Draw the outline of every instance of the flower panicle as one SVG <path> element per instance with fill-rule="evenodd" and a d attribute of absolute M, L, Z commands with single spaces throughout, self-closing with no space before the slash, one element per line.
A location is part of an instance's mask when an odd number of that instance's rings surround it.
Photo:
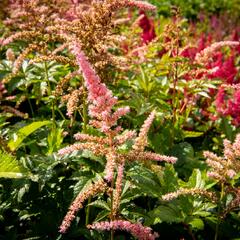
<path fill-rule="evenodd" d="M 63 156 L 64 155 L 69 154 L 75 151 L 84 150 L 88 150 L 92 152 L 96 155 L 99 156 L 103 156 L 107 154 L 108 150 L 102 144 L 98 143 L 91 142 L 87 142 L 85 143 L 76 143 L 74 144 L 61 149 L 58 152 L 58 154 Z"/>
<path fill-rule="evenodd" d="M 6 59 L 9 61 L 14 62 L 16 58 L 15 55 L 14 51 L 10 48 L 8 48 L 6 52 Z"/>
<path fill-rule="evenodd" d="M 127 7 L 135 7 L 141 10 L 146 11 L 156 11 L 157 8 L 155 8 L 157 7 L 145 1 L 129 0 L 124 0 L 124 5 Z"/>
<path fill-rule="evenodd" d="M 190 195 L 194 196 L 196 195 L 208 198 L 215 202 L 217 201 L 217 199 L 216 195 L 212 192 L 208 191 L 204 189 L 196 188 L 192 188 L 188 189 L 184 188 L 181 188 L 175 192 L 169 193 L 162 196 L 162 199 L 165 201 L 170 201 L 179 197 L 179 196 Z"/>
<path fill-rule="evenodd" d="M 98 136 L 94 136 L 87 134 L 82 133 L 78 133 L 74 135 L 75 140 L 80 141 L 93 142 L 103 144 L 109 144 L 109 142 L 106 138 Z"/>
<path fill-rule="evenodd" d="M 122 184 L 124 173 L 124 167 L 125 163 L 124 161 L 120 164 L 119 164 L 117 173 L 116 186 L 115 190 L 113 194 L 113 208 L 112 213 L 113 217 L 116 217 L 120 204 L 122 189 Z"/>
<path fill-rule="evenodd" d="M 114 176 L 114 172 L 116 164 L 117 157 L 115 152 L 114 151 L 110 151 L 110 152 L 106 154 L 106 161 L 107 159 L 105 170 L 104 169 L 105 174 L 104 178 L 107 182 L 111 182 Z"/>
<path fill-rule="evenodd" d="M 86 189 L 80 192 L 71 205 L 70 204 L 69 210 L 64 218 L 59 230 L 60 233 L 65 233 L 70 226 L 71 223 L 75 217 L 76 213 L 83 207 L 83 202 L 89 198 L 89 197 L 93 196 L 98 193 L 103 192 L 105 192 L 107 186 L 103 179 L 101 179 L 91 184 Z"/>
<path fill-rule="evenodd" d="M 125 143 L 126 141 L 131 140 L 136 137 L 136 131 L 134 130 L 130 130 L 126 131 L 122 134 L 121 135 L 117 135 L 114 139 L 114 140 L 116 143 L 117 144 L 121 145 Z"/>
<path fill-rule="evenodd" d="M 67 103 L 67 115 L 68 117 L 72 117 L 75 110 L 77 110 L 79 106 L 81 97 L 83 94 L 83 89 L 81 88 L 79 89 L 77 89 L 73 91 L 69 94 L 69 97 Z"/>
<path fill-rule="evenodd" d="M 236 47 L 240 45 L 240 43 L 237 41 L 219 41 L 221 42 L 216 42 L 202 50 L 201 52 L 196 54 L 195 59 L 196 62 L 200 64 L 208 62 L 212 57 L 213 53 L 217 51 L 219 49 L 226 46 L 232 47 Z"/>
<path fill-rule="evenodd" d="M 0 45 L 4 46 L 8 45 L 16 40 L 31 40 L 40 36 L 41 34 L 41 33 L 34 31 L 24 31 L 20 32 L 17 32 L 4 39 L 1 39 L 0 44 Z"/>
<path fill-rule="evenodd" d="M 154 232 L 151 231 L 153 230 L 149 227 L 146 227 L 139 223 L 132 223 L 128 221 L 124 220 L 113 220 L 115 221 L 106 222 L 108 221 L 99 222 L 86 226 L 90 229 L 93 229 L 98 231 L 109 230 L 107 231 L 114 230 L 123 230 L 128 232 L 132 234 L 132 235 L 140 240 L 154 240 L 159 236 L 158 233 Z"/>
<path fill-rule="evenodd" d="M 153 152 L 143 151 L 137 151 L 133 150 L 129 152 L 125 154 L 124 153 L 124 157 L 130 162 L 135 161 L 146 161 L 150 160 L 155 161 L 162 161 L 175 164 L 174 163 L 177 161 L 177 158 L 175 157 L 163 155 L 158 154 Z"/>
<path fill-rule="evenodd" d="M 147 145 L 147 135 L 151 125 L 155 117 L 155 111 L 152 111 L 148 117 L 144 122 L 140 130 L 140 132 L 138 136 L 135 140 L 133 147 L 134 150 L 141 150 L 143 151 L 145 146 Z"/>
<path fill-rule="evenodd" d="M 233 144 L 228 140 L 226 138 L 223 142 L 224 148 L 224 155 L 223 157 L 219 157 L 215 154 L 211 152 L 207 151 L 204 152 L 204 157 L 207 158 L 206 162 L 211 169 L 207 173 L 209 177 L 217 180 L 221 182 L 228 182 L 228 180 L 234 178 L 240 170 L 240 163 L 239 159 L 240 153 L 240 134 L 238 134 Z"/>
<path fill-rule="evenodd" d="M 100 79 L 86 57 L 84 52 L 83 52 L 79 43 L 75 41 L 72 44 L 72 52 L 75 56 L 80 69 L 85 80 L 85 84 L 87 88 L 88 92 L 89 110 L 89 115 L 94 119 L 90 123 L 101 130 L 103 133 L 107 133 L 111 132 L 111 127 L 115 125 L 118 119 L 123 116 L 129 112 L 129 107 L 125 107 L 119 108 L 113 113 L 113 107 L 117 102 L 117 98 L 113 96 L 111 91 L 107 88 L 105 84 L 101 83 Z"/>
<path fill-rule="evenodd" d="M 60 63 L 64 65 L 69 64 L 67 65 L 74 66 L 75 68 L 76 64 L 75 61 L 74 61 L 67 57 L 58 55 L 45 55 L 43 56 L 39 56 L 34 58 L 30 60 L 29 64 L 40 63 L 40 62 L 55 61 Z"/>

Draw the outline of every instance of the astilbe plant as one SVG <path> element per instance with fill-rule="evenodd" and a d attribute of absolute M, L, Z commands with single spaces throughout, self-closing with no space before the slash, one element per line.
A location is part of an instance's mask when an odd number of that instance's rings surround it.
<path fill-rule="evenodd" d="M 136 7 L 145 10 L 155 10 L 154 6 L 146 2 L 130 0 L 112 1 L 108 0 L 100 1 L 92 1 L 86 11 L 78 10 L 82 4 L 74 1 L 56 1 L 32 0 L 30 1 L 14 1 L 9 7 L 10 18 L 5 21 L 5 25 L 9 26 L 10 32 L 1 40 L 1 44 L 5 46 L 15 41 L 20 40 L 25 41 L 28 45 L 25 49 L 23 55 L 25 56 L 20 55 L 19 58 L 24 59 L 30 53 L 36 51 L 40 54 L 33 62 L 41 61 L 41 56 L 45 56 L 42 61 L 48 60 L 54 60 L 66 63 L 73 63 L 65 56 L 58 56 L 57 54 L 63 51 L 73 39 L 77 39 L 81 44 L 94 67 L 101 72 L 106 64 L 116 62 L 116 58 L 107 51 L 113 42 L 119 41 L 118 36 L 113 35 L 114 21 L 114 13 L 123 8 L 132 7 Z M 55 44 L 53 49 L 48 48 L 49 43 Z M 72 16 L 70 19 L 67 14 L 70 10 Z"/>
<path fill-rule="evenodd" d="M 88 228 L 99 230 L 115 230 L 119 229 L 128 231 L 140 239 L 155 239 L 157 233 L 152 233 L 150 229 L 138 224 L 131 223 L 125 220 L 122 220 L 119 214 L 119 210 L 122 188 L 122 183 L 124 176 L 124 167 L 126 162 L 154 160 L 155 161 L 164 161 L 172 163 L 176 161 L 176 157 L 170 157 L 143 150 L 147 144 L 147 134 L 151 124 L 154 119 L 155 114 L 154 110 L 146 120 L 137 136 L 135 131 L 123 131 L 121 127 L 117 123 L 118 119 L 130 112 L 128 107 L 116 108 L 117 102 L 117 98 L 112 95 L 112 93 L 100 79 L 93 68 L 90 64 L 86 56 L 78 42 L 73 42 L 72 47 L 72 52 L 76 57 L 80 70 L 83 76 L 88 93 L 89 115 L 91 118 L 89 124 L 100 131 L 103 135 L 99 136 L 94 136 L 87 134 L 79 133 L 75 135 L 75 139 L 81 142 L 79 142 L 64 148 L 59 151 L 60 155 L 68 154 L 76 150 L 89 150 L 95 155 L 105 157 L 106 161 L 106 166 L 104 172 L 104 177 L 91 184 L 87 189 L 79 193 L 79 194 L 70 206 L 69 210 L 60 227 L 60 232 L 65 233 L 76 215 L 78 210 L 83 207 L 84 201 L 90 197 L 100 193 L 108 192 L 111 196 L 111 207 L 110 222 L 102 222 L 93 224 Z M 130 151 L 126 153 L 120 152 L 119 147 L 129 140 L 135 141 Z M 117 175 L 115 180 L 114 175 L 115 171 Z"/>
<path fill-rule="evenodd" d="M 205 198 L 218 206 L 217 213 L 217 217 L 218 219 L 216 225 L 215 240 L 218 236 L 219 226 L 222 220 L 226 217 L 228 213 L 238 209 L 240 205 L 240 190 L 238 182 L 239 178 L 240 166 L 240 135 L 239 133 L 233 143 L 226 139 L 224 141 L 224 148 L 223 152 L 224 156 L 220 157 L 213 153 L 209 151 L 204 151 L 204 156 L 206 159 L 206 163 L 210 169 L 208 170 L 207 175 L 209 179 L 213 179 L 220 187 L 220 193 L 213 189 L 214 190 L 205 189 L 200 187 L 198 188 L 181 188 L 175 192 L 169 193 L 162 196 L 163 200 L 170 201 L 184 195 L 191 195 L 195 197 L 201 197 Z"/>
<path fill-rule="evenodd" d="M 124 57 L 115 55 L 109 51 L 109 48 L 116 48 L 121 40 L 121 36 L 115 33 L 115 16 L 118 11 L 125 8 L 134 7 L 147 11 L 151 11 L 156 10 L 154 6 L 144 1 L 124 0 L 119 1 L 115 0 L 93 1 L 77 1 L 63 0 L 59 1 L 53 0 L 48 1 L 42 0 L 19 0 L 15 1 L 11 1 L 7 8 L 9 16 L 4 22 L 8 29 L 1 41 L 2 47 L 6 47 L 19 41 L 24 42 L 23 49 L 14 62 L 12 72 L 3 81 L 7 83 L 10 79 L 18 74 L 24 61 L 27 60 L 31 64 L 42 62 L 45 64 L 45 70 L 47 67 L 46 63 L 50 61 L 55 61 L 63 65 L 67 64 L 72 68 L 76 68 L 76 63 L 66 52 L 69 48 L 73 40 L 78 41 L 88 58 L 90 62 L 96 70 L 98 75 L 105 80 L 108 79 L 109 72 L 109 68 L 124 68 L 128 60 Z M 77 72 L 72 71 L 58 82 L 54 96 L 57 97 L 66 94 L 65 99 L 71 99 L 73 104 L 68 104 L 68 116 L 72 117 L 73 109 L 78 109 L 78 103 L 83 101 L 75 101 L 76 91 L 68 86 L 69 82 L 75 77 Z M 47 85 L 53 85 L 48 81 Z M 49 90 L 52 87 L 48 86 Z M 84 94 L 81 95 L 83 99 Z"/>

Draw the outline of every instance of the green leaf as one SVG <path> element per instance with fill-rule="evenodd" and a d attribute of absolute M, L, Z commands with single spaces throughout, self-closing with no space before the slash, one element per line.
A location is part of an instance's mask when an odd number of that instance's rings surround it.
<path fill-rule="evenodd" d="M 137 166 L 137 165 L 133 167 L 128 173 L 129 176 L 137 187 L 142 190 L 142 194 L 147 194 L 148 196 L 155 197 L 159 197 L 161 192 L 160 193 L 161 188 L 160 183 L 158 180 L 157 176 L 149 170 L 143 166 Z"/>
<path fill-rule="evenodd" d="M 205 184 L 205 180 L 202 177 L 201 171 L 198 169 L 194 169 L 192 175 L 191 175 L 187 184 L 187 187 L 192 188 L 200 188 L 200 189 L 204 188 Z"/>
<path fill-rule="evenodd" d="M 111 211 L 110 207 L 105 201 L 99 200 L 97 200 L 87 205 L 93 206 L 104 209 L 110 211 Z"/>
<path fill-rule="evenodd" d="M 160 206 L 156 208 L 148 213 L 149 216 L 151 216 L 153 222 L 151 223 L 154 224 L 158 223 L 162 221 L 169 223 L 171 223 L 176 222 L 174 223 L 182 222 L 183 220 L 183 216 L 182 216 L 180 211 L 176 208 L 172 208 L 169 206 Z"/>
<path fill-rule="evenodd" d="M 20 145 L 27 136 L 28 138 L 28 136 L 39 128 L 46 125 L 51 124 L 51 121 L 36 121 L 38 122 L 34 122 L 28 125 L 23 127 L 24 128 L 19 129 L 17 133 L 13 135 L 13 139 L 11 139 L 8 143 L 8 147 L 9 147 L 11 151 L 15 151 Z"/>
<path fill-rule="evenodd" d="M 47 138 L 48 146 L 48 154 L 51 154 L 59 149 L 60 149 L 61 144 L 63 140 L 63 129 L 59 127 L 57 128 L 53 128 L 51 132 L 49 134 Z"/>
<path fill-rule="evenodd" d="M 178 187 L 178 180 L 177 173 L 176 173 L 174 168 L 172 164 L 166 164 L 165 167 L 164 172 L 162 176 L 158 176 L 160 177 L 161 186 L 161 190 L 163 194 L 171 192 L 174 192 Z"/>
<path fill-rule="evenodd" d="M 8 153 L 4 152 L 3 153 L 0 149 L 0 179 L 1 177 L 8 178 L 21 178 L 26 177 L 27 173 L 27 172 L 24 168 L 20 166 L 19 162 L 17 161 L 15 157 Z"/>
<path fill-rule="evenodd" d="M 204 222 L 199 218 L 193 218 L 192 220 L 187 223 L 192 226 L 192 228 L 200 230 L 204 229 Z"/>
<path fill-rule="evenodd" d="M 184 130 L 183 129 L 184 138 L 192 138 L 199 137 L 203 135 L 203 132 L 188 131 Z"/>

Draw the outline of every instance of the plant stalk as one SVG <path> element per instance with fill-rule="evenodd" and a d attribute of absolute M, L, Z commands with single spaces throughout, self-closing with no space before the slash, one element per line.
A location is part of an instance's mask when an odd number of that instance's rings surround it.
<path fill-rule="evenodd" d="M 224 185 L 225 184 L 221 183 L 221 192 L 220 199 L 218 205 L 218 214 L 217 218 L 218 217 L 216 226 L 214 240 L 217 240 L 218 239 L 219 227 L 221 219 L 220 218 L 221 206 L 221 202 L 223 198 L 224 194 Z"/>

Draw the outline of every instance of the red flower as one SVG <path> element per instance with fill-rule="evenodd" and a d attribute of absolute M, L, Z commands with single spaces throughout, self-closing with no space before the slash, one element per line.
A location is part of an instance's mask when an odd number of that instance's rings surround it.
<path fill-rule="evenodd" d="M 237 73 L 237 70 L 234 63 L 234 56 L 232 56 L 230 57 L 222 63 L 219 62 L 217 65 L 219 67 L 217 71 L 216 71 L 212 74 L 211 75 L 212 78 L 219 78 L 224 80 L 225 82 L 226 83 L 231 84 L 235 83 L 234 79 Z"/>
<path fill-rule="evenodd" d="M 143 31 L 141 35 L 142 43 L 145 44 L 146 44 L 152 41 L 156 36 L 155 30 L 154 28 L 154 24 L 153 20 L 149 19 L 145 13 L 144 11 L 140 11 L 140 15 L 141 14 L 144 16 L 140 19 L 139 23 L 139 27 L 142 28 Z"/>

